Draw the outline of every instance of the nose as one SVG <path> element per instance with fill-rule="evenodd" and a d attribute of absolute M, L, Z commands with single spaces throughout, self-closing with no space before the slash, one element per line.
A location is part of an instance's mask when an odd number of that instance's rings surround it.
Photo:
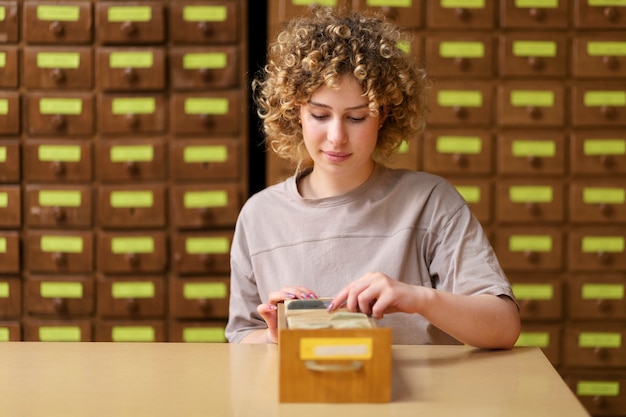
<path fill-rule="evenodd" d="M 327 135 L 327 141 L 336 146 L 347 142 L 348 138 L 348 134 L 345 126 L 342 120 L 335 120 L 329 124 Z"/>

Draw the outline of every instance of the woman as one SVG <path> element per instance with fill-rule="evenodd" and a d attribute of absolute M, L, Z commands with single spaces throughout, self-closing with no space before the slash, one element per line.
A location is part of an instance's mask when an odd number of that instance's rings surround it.
<path fill-rule="evenodd" d="M 485 348 L 511 348 L 519 336 L 520 325 L 518 309 L 509 284 L 479 224 L 460 195 L 443 179 L 426 173 L 387 169 L 384 164 L 404 139 L 416 138 L 422 128 L 425 110 L 426 76 L 397 45 L 403 40 L 401 30 L 382 18 L 321 8 L 308 16 L 292 20 L 270 47 L 264 72 L 253 84 L 258 111 L 268 143 L 277 154 L 296 163 L 296 175 L 251 197 L 240 212 L 232 245 L 230 315 L 226 333 L 230 342 L 277 343 L 277 303 L 287 299 L 331 297 L 330 311 L 342 307 L 372 315 L 382 326 L 391 327 L 395 344 L 439 344 L 462 343 Z"/>

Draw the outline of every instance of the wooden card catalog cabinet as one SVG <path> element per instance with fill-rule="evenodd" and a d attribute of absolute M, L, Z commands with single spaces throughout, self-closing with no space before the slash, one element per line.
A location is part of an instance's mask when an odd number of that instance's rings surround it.
<path fill-rule="evenodd" d="M 18 93 L 10 92 L 0 92 L 0 135 L 16 135 L 20 133 L 20 118 L 21 114 L 20 107 L 20 98 Z"/>
<path fill-rule="evenodd" d="M 565 138 L 563 133 L 550 130 L 507 130 L 499 133 L 497 148 L 497 167 L 498 173 L 505 175 L 535 176 L 560 175 L 564 174 L 566 169 Z"/>
<path fill-rule="evenodd" d="M 92 233 L 88 231 L 78 231 L 74 232 L 64 231 L 42 231 L 30 230 L 25 237 L 25 245 L 26 266 L 29 271 L 35 273 L 89 273 L 93 268 L 93 251 L 94 245 Z"/>
<path fill-rule="evenodd" d="M 170 309 L 174 317 L 184 319 L 228 318 L 229 282 L 229 278 L 214 278 L 195 277 L 191 278 L 172 280 L 170 284 L 170 290 L 171 298 Z"/>
<path fill-rule="evenodd" d="M 98 234 L 97 258 L 98 270 L 108 274 L 160 273 L 164 272 L 168 264 L 166 250 L 166 239 L 165 232 L 160 231 L 136 232 L 116 232 L 106 231 Z"/>
<path fill-rule="evenodd" d="M 21 166 L 20 147 L 18 142 L 14 140 L 0 140 L 0 182 L 5 183 L 15 183 L 19 182 L 21 170 Z"/>
<path fill-rule="evenodd" d="M 165 317 L 165 296 L 164 279 L 159 276 L 131 276 L 127 277 L 99 276 L 97 281 L 98 295 L 98 312 L 100 317 L 107 318 L 151 318 Z"/>
<path fill-rule="evenodd" d="M 41 140 L 29 140 L 23 143 L 22 148 L 24 164 L 24 177 L 28 182 L 63 183 L 88 182 L 92 180 L 92 147 L 91 142 L 78 140 L 56 140 L 45 139 Z"/>
<path fill-rule="evenodd" d="M 166 146 L 163 140 L 155 139 L 133 139 L 108 140 L 97 143 L 96 162 L 96 177 L 105 182 L 114 182 L 158 180 L 164 180 L 166 174 L 164 168 L 166 159 Z"/>
<path fill-rule="evenodd" d="M 91 190 L 90 186 L 68 186 L 60 187 L 33 185 L 28 185 L 25 191 L 25 222 L 30 226 L 44 228 L 88 228 L 92 226 L 92 216 L 93 208 Z"/>
<path fill-rule="evenodd" d="M 457 130 L 449 129 L 431 129 L 424 133 L 424 152 L 427 157 L 424 162 L 424 169 L 429 172 L 445 174 L 486 174 L 492 171 L 493 167 L 492 149 L 493 139 L 487 131 L 474 129 Z"/>
<path fill-rule="evenodd" d="M 590 81 L 588 82 L 581 82 L 572 87 L 572 123 L 576 126 L 600 126 L 604 127 L 617 126 L 626 126 L 626 89 L 623 82 L 595 82 Z"/>
<path fill-rule="evenodd" d="M 62 43 L 69 44 L 83 44 L 92 42 L 93 22 L 92 3 L 87 1 L 66 1 L 58 2 L 43 1 L 39 2 L 25 2 L 23 7 L 24 19 L 24 38 L 29 43 L 56 44 Z"/>
<path fill-rule="evenodd" d="M 164 5 L 160 2 L 142 1 L 136 1 L 129 4 L 112 1 L 98 1 L 95 6 L 96 39 L 102 44 L 136 44 L 159 43 L 164 42 L 166 30 Z"/>
<path fill-rule="evenodd" d="M 180 181 L 217 180 L 236 180 L 240 171 L 241 147 L 237 141 L 227 138 L 222 139 L 179 139 L 170 143 L 170 173 L 173 178 Z"/>
<path fill-rule="evenodd" d="M 427 69 L 433 77 L 448 76 L 466 76 L 472 78 L 484 78 L 493 76 L 495 68 L 493 64 L 493 41 L 489 36 L 477 34 L 446 34 L 429 36 L 425 42 L 425 50 Z"/>
<path fill-rule="evenodd" d="M 433 125 L 466 125 L 470 126 L 477 125 L 489 125 L 492 120 L 493 98 L 493 91 L 491 83 L 487 82 L 475 81 L 457 82 L 459 81 L 443 81 L 435 83 L 430 93 L 430 99 L 429 106 L 431 110 L 429 117 L 429 122 Z"/>
<path fill-rule="evenodd" d="M 178 90 L 192 90 L 196 88 L 231 88 L 236 86 L 238 82 L 238 71 L 241 64 L 238 57 L 239 52 L 236 46 L 216 46 L 214 47 L 178 47 L 171 52 L 170 61 L 171 79 L 174 87 Z"/>
<path fill-rule="evenodd" d="M 18 88 L 18 47 L 2 45 L 0 48 L 0 87 L 5 88 Z M 2 6 L 0 6 L 0 10 L 2 10 Z"/>
<path fill-rule="evenodd" d="M 17 232 L 13 231 L 2 231 L 0 234 L 0 273 L 7 274 L 18 274 L 21 270 L 20 266 L 21 254 L 20 238 Z"/>
<path fill-rule="evenodd" d="M 90 89 L 93 85 L 93 56 L 91 48 L 73 46 L 64 48 L 54 47 L 27 47 L 24 51 L 24 82 L 27 88 L 38 89 Z"/>
<path fill-rule="evenodd" d="M 100 225 L 105 228 L 122 229 L 134 228 L 139 229 L 164 227 L 166 223 L 165 193 L 165 185 L 147 185 L 119 186 L 101 185 L 98 197 L 99 214 L 98 219 Z"/>
<path fill-rule="evenodd" d="M 172 239 L 172 266 L 175 271 L 182 275 L 193 274 L 193 275 L 204 274 L 223 274 L 228 272 L 230 267 L 230 250 L 232 239 L 232 232 L 227 233 L 221 232 L 208 232 L 202 233 L 198 232 L 190 233 L 185 233 L 181 232 L 174 235 Z"/>
<path fill-rule="evenodd" d="M 562 126 L 565 120 L 565 95 L 564 88 L 549 82 L 536 82 L 519 81 L 502 83 L 498 88 L 498 122 L 504 126 L 525 126 L 529 127 Z"/>
<path fill-rule="evenodd" d="M 563 266 L 563 236 L 561 230 L 556 227 L 520 227 L 516 226 L 504 227 L 496 229 L 494 247 L 502 265 L 506 270 L 517 271 L 560 271 Z"/>
<path fill-rule="evenodd" d="M 175 94 L 171 99 L 171 107 L 172 127 L 177 134 L 185 135 L 198 134 L 215 134 L 220 135 L 237 133 L 239 128 L 240 108 L 241 97 L 238 92 L 226 91 L 222 93 L 191 94 Z"/>
<path fill-rule="evenodd" d="M 530 76 L 565 77 L 568 71 L 567 60 L 567 40 L 565 35 L 550 32 L 548 33 L 508 33 L 500 38 L 500 46 L 499 65 L 500 73 L 504 76 L 514 76 L 525 77 Z"/>
<path fill-rule="evenodd" d="M 29 123 L 27 129 L 28 133 L 32 135 L 89 135 L 93 133 L 94 126 L 93 121 L 94 106 L 92 94 L 74 93 L 64 95 L 54 94 L 29 93 L 26 97 L 26 106 Z"/>
<path fill-rule="evenodd" d="M 574 132 L 572 136 L 571 153 L 571 164 L 573 173 L 579 175 L 590 175 L 595 176 L 599 174 L 626 174 L 626 135 L 623 130 L 608 129 L 596 130 L 582 130 Z"/>
<path fill-rule="evenodd" d="M 163 321 L 157 320 L 137 320 L 133 321 L 123 320 L 102 320 L 95 323 L 95 340 L 101 342 L 118 342 L 122 343 L 147 342 L 162 342 L 166 341 L 166 329 Z"/>
<path fill-rule="evenodd" d="M 6 186 L 0 185 L 0 227 L 4 229 L 9 228 L 14 228 L 16 229 L 20 227 L 22 218 L 21 214 L 22 210 L 21 195 L 21 190 L 19 186 L 13 185 Z"/>
<path fill-rule="evenodd" d="M 98 98 L 98 122 L 100 127 L 100 131 L 105 134 L 126 134 L 139 133 L 143 134 L 150 133 L 154 134 L 163 133 L 166 127 L 165 110 L 165 97 L 161 94 L 122 95 L 104 94 Z"/>
<path fill-rule="evenodd" d="M 18 1 L 4 1 L 0 2 L 0 42 L 5 43 L 13 43 L 18 41 L 19 37 L 19 33 L 18 29 L 20 14 L 19 15 Z"/>
<path fill-rule="evenodd" d="M 123 91 L 162 90 L 165 85 L 165 51 L 161 48 L 108 48 L 102 47 L 97 50 L 96 57 L 97 78 L 102 90 L 109 91 Z"/>
<path fill-rule="evenodd" d="M 30 318 L 24 321 L 23 328 L 23 337 L 24 341 L 57 342 L 89 342 L 93 341 L 93 331 L 91 321 L 86 319 L 39 318 Z"/>
<path fill-rule="evenodd" d="M 58 277 L 51 278 L 46 276 L 28 276 L 25 285 L 24 307 L 27 313 L 32 314 L 49 316 L 78 315 L 87 316 L 93 314 L 95 306 L 94 299 L 94 284 L 91 278 L 86 276 Z"/>
<path fill-rule="evenodd" d="M 502 27 L 509 28 L 561 29 L 566 28 L 569 24 L 568 20 L 571 1 L 555 0 L 536 1 L 534 0 L 502 0 L 500 3 L 500 22 Z"/>
<path fill-rule="evenodd" d="M 623 228 L 616 228 L 607 226 L 601 227 L 582 226 L 571 231 L 569 235 L 569 268 L 574 271 L 604 271 L 609 272 L 626 271 L 626 233 Z"/>

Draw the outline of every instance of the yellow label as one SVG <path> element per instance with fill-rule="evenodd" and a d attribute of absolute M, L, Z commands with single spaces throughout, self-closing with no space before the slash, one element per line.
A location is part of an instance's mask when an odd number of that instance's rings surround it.
<path fill-rule="evenodd" d="M 155 331 L 153 327 L 149 326 L 114 326 L 112 329 L 112 340 L 115 342 L 155 342 Z"/>
<path fill-rule="evenodd" d="M 558 8 L 558 0 L 515 0 L 515 6 L 519 8 Z"/>
<path fill-rule="evenodd" d="M 439 136 L 436 140 L 436 151 L 439 153 L 449 153 L 456 154 L 454 153 L 471 154 L 480 154 L 482 151 L 482 141 L 480 137 L 454 136 Z"/>
<path fill-rule="evenodd" d="M 40 250 L 43 252 L 50 252 L 57 253 L 55 252 L 68 253 L 83 253 L 83 237 L 67 236 L 42 236 L 40 240 Z"/>
<path fill-rule="evenodd" d="M 6 253 L 7 251 L 7 239 L 4 237 L 0 237 L 0 253 Z"/>
<path fill-rule="evenodd" d="M 9 111 L 9 103 L 8 99 L 0 99 L 0 115 L 8 115 Z"/>
<path fill-rule="evenodd" d="M 304 337 L 300 339 L 300 360 L 368 360 L 372 358 L 373 344 L 372 338 L 366 337 L 342 337 L 334 338 L 330 337 L 326 338 L 321 337 L 317 338 Z"/>
<path fill-rule="evenodd" d="M 111 251 L 115 254 L 138 253 L 153 253 L 155 249 L 154 239 L 150 237 L 118 237 L 111 240 Z"/>
<path fill-rule="evenodd" d="M 410 7 L 413 0 L 367 0 L 366 5 L 370 7 Z"/>
<path fill-rule="evenodd" d="M 0 192 L 0 208 L 6 208 L 8 207 L 9 201 L 8 193 L 4 192 Z"/>
<path fill-rule="evenodd" d="M 441 7 L 446 8 L 456 8 L 460 7 L 465 8 L 485 8 L 485 0 L 440 0 Z"/>
<path fill-rule="evenodd" d="M 619 236 L 586 236 L 582 238 L 582 252 L 585 253 L 609 252 L 618 253 L 624 251 L 624 238 Z"/>
<path fill-rule="evenodd" d="M 525 203 L 529 202 L 536 203 L 551 203 L 553 200 L 553 188 L 550 186 L 511 186 L 509 189 L 509 198 L 512 203 Z"/>
<path fill-rule="evenodd" d="M 510 97 L 510 102 L 512 106 L 517 107 L 535 106 L 542 107 L 553 107 L 555 103 L 555 96 L 553 92 L 549 91 L 512 91 Z"/>
<path fill-rule="evenodd" d="M 183 155 L 184 162 L 189 163 L 219 162 L 224 162 L 228 160 L 228 151 L 226 146 L 188 146 L 184 148 Z"/>
<path fill-rule="evenodd" d="M 618 139 L 585 139 L 583 145 L 583 153 L 588 156 L 595 155 L 626 155 L 626 140 Z"/>
<path fill-rule="evenodd" d="M 138 162 L 149 162 L 153 160 L 154 152 L 153 146 L 149 145 L 137 145 L 135 146 L 113 146 L 110 150 L 110 161 L 115 163 L 133 161 Z"/>
<path fill-rule="evenodd" d="M 446 107 L 460 106 L 471 107 L 482 107 L 483 99 L 482 93 L 478 91 L 463 91 L 445 90 L 443 91 L 439 91 L 437 95 L 437 102 L 439 106 Z"/>
<path fill-rule="evenodd" d="M 605 299 L 620 300 L 624 298 L 624 284 L 584 284 L 581 289 L 581 293 L 582 299 L 588 300 L 591 299 L 597 300 L 598 299 Z"/>
<path fill-rule="evenodd" d="M 396 45 L 400 50 L 408 54 L 412 53 L 411 52 L 411 45 L 409 42 L 403 41 L 399 41 Z"/>
<path fill-rule="evenodd" d="M 512 155 L 515 157 L 554 157 L 556 154 L 556 143 L 553 141 L 532 141 L 516 140 L 512 142 Z"/>
<path fill-rule="evenodd" d="M 216 282 L 214 283 L 185 283 L 183 289 L 183 295 L 185 299 L 225 299 L 228 293 L 226 283 Z"/>
<path fill-rule="evenodd" d="M 607 41 L 599 42 L 595 41 L 591 41 L 587 43 L 587 51 L 588 55 L 593 56 L 626 56 L 626 42 L 605 42 Z"/>
<path fill-rule="evenodd" d="M 10 286 L 8 282 L 0 282 L 0 298 L 9 298 L 10 296 Z"/>
<path fill-rule="evenodd" d="M 0 52 L 0 68 L 5 68 L 6 66 L 6 53 L 4 52 Z"/>
<path fill-rule="evenodd" d="M 589 91 L 584 93 L 584 105 L 588 107 L 609 106 L 626 106 L 626 91 Z"/>
<path fill-rule="evenodd" d="M 83 297 L 83 287 L 82 283 L 76 282 L 41 282 L 40 285 L 40 293 L 41 297 L 46 298 L 74 298 L 74 299 Z"/>
<path fill-rule="evenodd" d="M 111 6 L 107 12 L 107 20 L 110 22 L 149 22 L 152 18 L 152 9 L 148 6 Z"/>
<path fill-rule="evenodd" d="M 183 55 L 183 68 L 188 70 L 195 69 L 221 69 L 226 68 L 228 64 L 227 59 L 227 53 L 189 53 Z"/>
<path fill-rule="evenodd" d="M 623 204 L 626 200 L 626 190 L 622 188 L 610 188 L 606 187 L 598 188 L 593 188 L 589 187 L 583 189 L 583 199 L 584 203 L 589 204 Z"/>
<path fill-rule="evenodd" d="M 626 6 L 626 0 L 587 0 L 588 5 L 591 6 Z"/>
<path fill-rule="evenodd" d="M 204 21 L 209 22 L 222 22 L 227 20 L 228 16 L 228 9 L 224 6 L 185 6 L 183 9 L 183 20 L 186 22 L 200 22 Z M 315 2 L 319 4 L 319 0 Z"/>
<path fill-rule="evenodd" d="M 219 327 L 203 327 L 201 328 L 187 328 L 183 329 L 183 341 L 190 343 L 222 343 L 227 341 L 224 329 Z"/>
<path fill-rule="evenodd" d="M 37 54 L 36 60 L 38 68 L 64 68 L 75 69 L 80 67 L 80 53 L 67 53 L 45 52 L 41 52 Z"/>
<path fill-rule="evenodd" d="M 109 68 L 151 68 L 154 64 L 154 56 L 152 52 L 112 52 L 109 57 Z"/>
<path fill-rule="evenodd" d="M 80 16 L 80 8 L 75 6 L 55 5 L 39 5 L 36 9 L 36 15 L 39 20 L 52 21 L 78 21 Z"/>
<path fill-rule="evenodd" d="M 454 186 L 457 190 L 465 200 L 468 203 L 473 204 L 481 202 L 481 191 L 480 187 L 476 186 Z"/>
<path fill-rule="evenodd" d="M 82 112 L 82 99 L 66 98 L 42 98 L 39 103 L 39 110 L 40 114 L 53 114 L 76 115 L 80 115 Z"/>
<path fill-rule="evenodd" d="M 152 207 L 154 204 L 154 197 L 152 191 L 113 191 L 110 196 L 110 205 L 114 208 L 139 208 Z"/>
<path fill-rule="evenodd" d="M 153 282 L 116 282 L 112 284 L 112 296 L 114 299 L 127 298 L 153 298 L 155 295 L 155 288 Z"/>
<path fill-rule="evenodd" d="M 6 342 L 10 341 L 10 332 L 8 328 L 4 327 L 0 327 L 0 342 Z"/>
<path fill-rule="evenodd" d="M 215 191 L 197 191 L 184 193 L 184 207 L 188 209 L 210 207 L 226 207 L 228 204 L 228 195 L 226 191 L 222 190 L 217 190 Z"/>
<path fill-rule="evenodd" d="M 301 6 L 318 5 L 321 6 L 336 6 L 337 4 L 337 0 L 291 0 L 292 5 Z"/>
<path fill-rule="evenodd" d="M 545 348 L 549 347 L 550 343 L 550 336 L 548 332 L 521 332 L 515 345 L 517 347 L 534 347 Z"/>
<path fill-rule="evenodd" d="M 403 140 L 400 145 L 396 150 L 395 152 L 398 154 L 408 154 L 410 147 L 410 146 L 408 142 L 409 141 Z"/>
<path fill-rule="evenodd" d="M 140 98 L 116 98 L 112 100 L 112 114 L 116 115 L 131 114 L 153 114 L 156 110 L 156 100 L 153 98 Z"/>
<path fill-rule="evenodd" d="M 229 110 L 229 100 L 224 98 L 187 98 L 184 103 L 184 112 L 187 114 L 215 114 L 220 115 L 227 114 Z"/>
<path fill-rule="evenodd" d="M 550 284 L 528 284 L 514 283 L 512 287 L 515 297 L 519 299 L 532 300 L 538 300 L 543 301 L 552 300 L 554 296 L 554 287 Z"/>
<path fill-rule="evenodd" d="M 523 252 L 527 251 L 542 252 L 550 252 L 552 249 L 552 236 L 530 235 L 514 235 L 509 237 L 509 250 L 513 252 Z"/>
<path fill-rule="evenodd" d="M 185 249 L 188 254 L 227 254 L 230 249 L 230 243 L 228 239 L 223 237 L 216 237 L 212 238 L 206 237 L 208 238 L 187 238 L 185 242 Z"/>
<path fill-rule="evenodd" d="M 38 197 L 39 205 L 43 207 L 80 207 L 82 196 L 80 191 L 70 191 L 48 190 L 39 191 Z"/>
<path fill-rule="evenodd" d="M 454 58 L 458 57 L 469 58 L 483 58 L 485 54 L 485 45 L 481 42 L 471 42 L 469 41 L 465 42 L 447 41 L 439 43 L 439 56 L 446 58 Z"/>
<path fill-rule="evenodd" d="M 579 396 L 618 396 L 620 393 L 620 382 L 616 381 L 583 381 L 578 382 L 576 386 L 576 394 Z"/>
<path fill-rule="evenodd" d="M 6 18 L 6 7 L 2 6 L 0 6 L 0 21 L 4 21 Z"/>
<path fill-rule="evenodd" d="M 1 147 L 0 148 L 0 163 L 2 163 L 6 162 L 7 156 L 7 148 L 3 146 Z"/>
<path fill-rule="evenodd" d="M 43 342 L 81 342 L 81 328 L 74 326 L 41 326 L 38 330 L 39 340 Z"/>
<path fill-rule="evenodd" d="M 555 57 L 557 54 L 557 46 L 556 42 L 548 41 L 513 41 L 512 47 L 513 55 L 519 57 Z"/>
<path fill-rule="evenodd" d="M 81 159 L 81 150 L 80 146 L 68 145 L 69 146 L 57 145 L 40 145 L 38 148 L 38 157 L 39 161 L 44 162 L 60 161 L 61 162 L 79 162 Z"/>
<path fill-rule="evenodd" d="M 600 332 L 583 332 L 579 334 L 578 341 L 578 346 L 582 348 L 593 348 L 597 347 L 612 348 L 620 348 L 622 344 L 622 337 L 620 333 Z"/>

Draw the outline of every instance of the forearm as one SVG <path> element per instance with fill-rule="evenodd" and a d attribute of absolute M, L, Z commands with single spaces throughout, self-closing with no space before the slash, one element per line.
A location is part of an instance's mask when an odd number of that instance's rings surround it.
<path fill-rule="evenodd" d="M 268 329 L 257 329 L 259 330 L 254 330 L 248 333 L 239 343 L 256 344 L 261 344 L 265 343 L 266 344 L 273 343 Z"/>
<path fill-rule="evenodd" d="M 497 348 L 508 349 L 513 347 L 519 335 L 520 329 L 520 322 L 518 310 L 514 302 L 510 298 L 490 295 L 465 296 L 421 287 L 418 291 L 422 292 L 422 299 L 420 313 L 435 326 L 461 342 L 470 345 L 483 348 Z"/>

